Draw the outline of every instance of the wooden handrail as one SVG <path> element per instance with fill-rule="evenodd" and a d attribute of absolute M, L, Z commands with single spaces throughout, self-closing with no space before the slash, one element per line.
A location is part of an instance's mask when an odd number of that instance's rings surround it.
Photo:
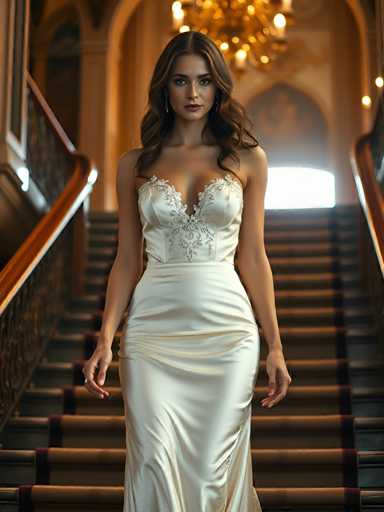
<path fill-rule="evenodd" d="M 26 72 L 26 78 L 27 84 L 33 94 L 37 100 L 44 112 L 46 116 L 47 120 L 51 125 L 53 131 L 66 149 L 68 153 L 73 154 L 77 154 L 74 146 L 63 129 L 49 105 L 40 91 L 36 83 L 28 72 Z"/>
<path fill-rule="evenodd" d="M 378 182 L 375 175 L 374 164 L 370 147 L 374 129 L 368 133 L 360 136 L 351 151 L 351 161 L 355 184 L 360 202 L 365 215 L 371 237 L 383 279 L 384 277 L 384 202 L 382 193 Z"/>
<path fill-rule="evenodd" d="M 53 128 L 54 132 L 73 159 L 74 165 L 74 172 L 65 188 L 51 209 L 32 231 L 0 273 L 0 315 L 2 314 L 47 251 L 66 226 L 84 200 L 91 192 L 98 173 L 93 167 L 90 160 L 82 154 L 77 152 L 60 125 L 32 78 L 28 74 L 27 79 L 28 85 L 43 109 L 47 119 Z"/>

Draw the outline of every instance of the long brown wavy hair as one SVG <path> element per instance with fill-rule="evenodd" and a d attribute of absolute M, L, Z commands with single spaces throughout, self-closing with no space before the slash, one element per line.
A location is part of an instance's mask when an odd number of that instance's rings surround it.
<path fill-rule="evenodd" d="M 223 164 L 223 160 L 228 156 L 239 163 L 239 158 L 236 148 L 252 148 L 260 144 L 245 126 L 247 122 L 251 130 L 253 123 L 247 115 L 243 106 L 232 97 L 233 83 L 229 70 L 222 54 L 213 41 L 205 35 L 196 31 L 186 31 L 178 34 L 170 40 L 162 52 L 155 66 L 149 88 L 147 110 L 141 122 L 141 140 L 143 148 L 135 166 L 139 175 L 153 163 L 157 160 L 161 153 L 165 138 L 170 134 L 174 125 L 174 113 L 172 107 L 166 112 L 165 105 L 167 84 L 177 58 L 182 55 L 189 54 L 196 54 L 204 58 L 212 75 L 212 79 L 216 86 L 216 92 L 214 105 L 208 113 L 208 118 L 202 133 L 203 137 L 208 126 L 221 151 L 217 158 L 217 164 L 221 169 L 234 172 Z"/>

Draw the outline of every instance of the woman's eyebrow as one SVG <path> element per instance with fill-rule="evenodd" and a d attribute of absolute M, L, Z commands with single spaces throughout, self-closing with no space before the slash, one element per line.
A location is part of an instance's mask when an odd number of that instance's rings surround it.
<path fill-rule="evenodd" d="M 188 75 L 187 75 L 180 73 L 175 73 L 171 76 L 175 77 L 173 76 L 179 76 L 183 77 L 188 78 Z M 206 73 L 198 75 L 198 78 L 201 78 L 206 76 L 210 76 L 212 74 L 210 73 Z"/>

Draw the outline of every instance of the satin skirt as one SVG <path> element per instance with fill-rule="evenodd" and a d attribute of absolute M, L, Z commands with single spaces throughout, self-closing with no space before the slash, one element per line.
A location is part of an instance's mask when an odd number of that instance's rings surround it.
<path fill-rule="evenodd" d="M 119 372 L 124 404 L 126 432 L 126 456 L 124 486 L 124 512 L 260 512 L 261 506 L 253 484 L 250 444 L 251 404 L 259 366 L 260 340 L 250 301 L 233 264 L 226 262 L 211 261 L 203 262 L 149 263 L 133 291 L 119 346 Z"/>

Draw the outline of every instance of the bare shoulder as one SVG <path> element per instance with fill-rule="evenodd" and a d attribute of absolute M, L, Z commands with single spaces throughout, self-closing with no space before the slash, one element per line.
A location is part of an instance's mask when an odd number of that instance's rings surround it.
<path fill-rule="evenodd" d="M 246 176 L 247 184 L 251 182 L 265 183 L 267 179 L 268 171 L 268 159 L 265 150 L 259 145 L 249 149 L 242 152 L 242 167 Z"/>
<path fill-rule="evenodd" d="M 133 169 L 140 155 L 143 150 L 142 148 L 134 148 L 125 152 L 119 157 L 118 166 L 119 168 L 126 169 Z"/>
<path fill-rule="evenodd" d="M 134 148 L 125 152 L 119 157 L 117 169 L 117 183 L 118 187 L 124 187 L 130 186 L 135 187 L 136 178 L 135 167 L 138 158 L 142 152 L 142 148 Z"/>

